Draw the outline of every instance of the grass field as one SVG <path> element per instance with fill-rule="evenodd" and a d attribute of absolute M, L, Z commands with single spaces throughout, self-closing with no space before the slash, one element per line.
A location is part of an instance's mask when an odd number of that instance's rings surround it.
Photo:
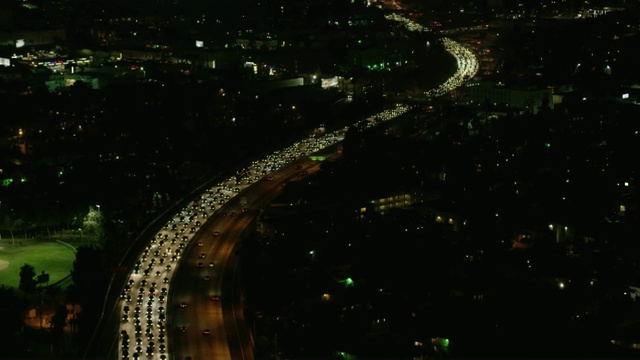
<path fill-rule="evenodd" d="M 0 285 L 6 285 L 17 289 L 20 281 L 20 269 L 25 263 L 34 266 L 36 276 L 44 272 L 49 274 L 49 285 L 69 275 L 73 267 L 73 263 L 75 259 L 75 252 L 70 248 L 56 242 L 47 242 L 16 240 L 14 246 L 11 240 L 3 239 L 0 243 Z"/>

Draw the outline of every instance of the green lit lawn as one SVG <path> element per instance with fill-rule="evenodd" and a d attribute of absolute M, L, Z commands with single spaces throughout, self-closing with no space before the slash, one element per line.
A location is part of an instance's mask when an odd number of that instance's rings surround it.
<path fill-rule="evenodd" d="M 33 266 L 37 275 L 41 274 L 43 270 L 50 275 L 49 285 L 63 278 L 68 275 L 73 267 L 73 263 L 75 259 L 75 253 L 69 248 L 55 242 L 22 242 L 23 245 L 18 245 L 18 240 L 14 246 L 11 240 L 3 239 L 0 242 L 0 285 L 5 285 L 13 287 L 17 289 L 19 284 L 19 277 L 20 269 L 25 263 Z"/>

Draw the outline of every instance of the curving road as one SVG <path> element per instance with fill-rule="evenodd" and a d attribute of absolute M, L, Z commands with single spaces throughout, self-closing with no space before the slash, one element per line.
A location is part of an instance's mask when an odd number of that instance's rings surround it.
<path fill-rule="evenodd" d="M 251 230 L 262 209 L 282 192 L 283 184 L 301 179 L 319 170 L 320 162 L 303 158 L 285 166 L 263 178 L 244 190 L 220 209 L 218 214 L 211 218 L 199 232 L 188 249 L 180 266 L 174 274 L 172 300 L 172 353 L 176 360 L 190 357 L 194 359 L 253 359 L 253 340 L 244 320 L 242 292 L 235 286 L 239 283 L 235 277 L 238 273 L 238 259 L 235 252 L 246 232 Z M 337 152 L 326 154 L 329 159 L 339 156 Z M 246 206 L 240 206 L 240 198 L 248 199 Z M 214 266 L 209 268 L 209 262 L 214 262 Z M 202 333 L 209 328 L 209 334 Z"/>
<path fill-rule="evenodd" d="M 130 359 L 218 358 L 253 359 L 252 343 L 245 325 L 240 291 L 234 288 L 238 263 L 234 253 L 235 246 L 240 243 L 243 234 L 255 220 L 259 210 L 280 192 L 284 177 L 296 179 L 318 169 L 318 162 L 303 166 L 310 156 L 341 141 L 346 130 L 342 129 L 325 135 L 304 139 L 253 163 L 230 178 L 205 191 L 177 213 L 149 240 L 123 285 L 120 299 L 114 308 L 117 314 L 108 318 L 119 321 L 118 336 L 109 345 L 109 358 Z M 387 112 L 387 117 L 396 116 L 409 108 L 399 107 Z M 380 119 L 370 120 L 365 125 L 375 124 Z"/>
<path fill-rule="evenodd" d="M 117 338 L 112 347 L 118 359 L 253 359 L 253 343 L 243 317 L 242 292 L 236 287 L 238 260 L 235 251 L 245 232 L 251 229 L 260 211 L 282 191 L 282 185 L 302 178 L 318 170 L 320 162 L 310 160 L 310 155 L 324 152 L 328 157 L 339 156 L 333 145 L 339 144 L 344 137 L 346 128 L 331 133 L 311 136 L 253 163 L 232 177 L 207 190 L 196 200 L 177 213 L 150 241 L 138 260 L 136 268 L 130 273 L 123 289 L 121 302 L 116 306 L 121 322 Z M 472 52 L 452 40 L 444 38 L 445 48 L 458 60 L 458 69 L 449 80 L 424 95 L 428 97 L 440 96 L 453 90 L 475 75 L 479 66 Z M 410 106 L 398 104 L 394 107 L 359 122 L 353 126 L 371 127 L 395 118 L 411 110 Z M 403 21 L 412 29 L 418 26 L 396 15 L 395 20 Z"/>

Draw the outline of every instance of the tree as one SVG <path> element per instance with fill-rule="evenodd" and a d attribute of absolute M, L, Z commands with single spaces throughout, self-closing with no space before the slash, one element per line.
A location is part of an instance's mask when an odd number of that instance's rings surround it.
<path fill-rule="evenodd" d="M 69 323 L 71 330 L 75 333 L 77 330 L 77 320 L 76 305 L 80 303 L 80 296 L 78 293 L 78 289 L 76 285 L 72 284 L 67 287 L 65 294 L 66 296 L 66 301 L 70 303 L 73 311 L 73 316 Z"/>
<path fill-rule="evenodd" d="M 50 285 L 45 288 L 45 293 L 46 297 L 52 301 L 52 306 L 56 305 L 54 304 L 60 301 L 60 296 L 62 292 L 60 286 L 58 285 Z"/>
<path fill-rule="evenodd" d="M 85 231 L 92 233 L 96 235 L 99 240 L 102 236 L 103 230 L 103 217 L 99 207 L 95 206 L 90 206 L 87 214 L 83 220 L 82 226 Z"/>
<path fill-rule="evenodd" d="M 61 333 L 67 324 L 67 317 L 68 311 L 65 304 L 60 304 L 56 306 L 56 310 L 54 315 L 52 318 L 52 328 L 55 333 Z"/>
<path fill-rule="evenodd" d="M 55 309 L 55 313 L 51 320 L 52 332 L 53 338 L 54 336 L 54 341 L 58 341 L 63 334 L 64 328 L 67 324 L 67 319 L 68 311 L 65 304 L 58 304 Z"/>
<path fill-rule="evenodd" d="M 2 349 L 2 357 L 17 357 L 23 357 L 25 347 L 20 334 L 24 325 L 23 316 L 26 309 L 26 303 L 16 293 L 13 288 L 4 285 L 0 285 L 0 319 L 2 319 L 2 326 L 0 326 L 0 338 L 3 342 Z"/>
<path fill-rule="evenodd" d="M 22 228 L 22 229 L 24 233 L 24 237 L 26 240 L 27 236 L 28 238 L 26 230 L 27 228 L 27 223 L 21 218 L 19 218 L 15 220 L 14 224 L 15 228 Z"/>
<path fill-rule="evenodd" d="M 111 219 L 112 215 L 107 214 L 103 223 L 102 238 L 103 247 L 105 254 L 105 259 L 108 265 L 117 265 L 121 262 L 124 255 L 128 250 L 130 245 L 130 237 L 127 233 L 127 228 L 120 222 L 115 219 Z"/>
<path fill-rule="evenodd" d="M 37 282 L 35 269 L 32 265 L 24 264 L 20 269 L 20 279 L 19 288 L 25 295 L 29 295 L 34 293 L 36 289 Z"/>
<path fill-rule="evenodd" d="M 90 335 L 98 322 L 105 298 L 108 282 L 108 276 L 105 268 L 103 252 L 100 248 L 94 247 L 81 246 L 77 249 L 76 256 L 71 275 L 73 282 L 70 296 L 83 308 L 82 312 L 78 314 L 77 323 L 80 337 L 78 340 L 81 344 L 89 340 Z"/>
<path fill-rule="evenodd" d="M 82 246 L 77 249 L 76 258 L 74 262 L 71 276 L 74 284 L 77 288 L 80 303 L 84 306 L 94 303 L 94 300 L 99 300 L 103 295 L 106 289 L 106 275 L 104 263 L 103 254 L 100 249 L 93 247 Z"/>
<path fill-rule="evenodd" d="M 16 227 L 16 221 L 11 217 L 7 214 L 4 218 L 2 224 L 2 228 L 8 230 L 10 234 L 12 240 L 12 244 L 15 245 L 15 239 L 13 231 Z"/>

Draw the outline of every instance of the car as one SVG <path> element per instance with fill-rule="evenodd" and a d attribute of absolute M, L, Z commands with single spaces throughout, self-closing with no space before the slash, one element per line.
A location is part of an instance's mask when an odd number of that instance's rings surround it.
<path fill-rule="evenodd" d="M 215 236 L 219 236 L 220 234 L 220 232 L 218 231 L 214 231 L 213 234 Z"/>
<path fill-rule="evenodd" d="M 209 262 L 209 266 L 208 264 L 209 267 L 214 267 L 215 265 L 215 263 L 213 262 Z"/>
<path fill-rule="evenodd" d="M 201 262 L 200 261 L 197 265 L 198 268 L 203 268 L 204 266 L 205 265 Z"/>
<path fill-rule="evenodd" d="M 220 296 L 218 295 L 213 295 L 212 297 L 211 295 L 211 300 L 214 301 L 218 301 L 220 300 Z"/>
<path fill-rule="evenodd" d="M 205 257 L 206 259 L 206 253 L 201 253 L 200 256 L 200 258 L 204 259 Z"/>
<path fill-rule="evenodd" d="M 185 333 L 187 330 L 187 326 L 180 326 L 179 329 L 181 332 Z"/>
<path fill-rule="evenodd" d="M 203 280 L 207 281 L 211 279 L 212 278 L 208 275 L 204 275 L 206 276 L 203 276 Z"/>
<path fill-rule="evenodd" d="M 185 302 L 183 302 L 179 304 L 180 308 L 185 308 L 187 307 L 187 303 Z"/>
<path fill-rule="evenodd" d="M 205 244 L 201 241 L 199 241 L 198 244 L 198 246 L 202 246 Z"/>
<path fill-rule="evenodd" d="M 211 333 L 210 329 L 204 329 L 203 332 L 204 335 L 210 335 Z"/>

